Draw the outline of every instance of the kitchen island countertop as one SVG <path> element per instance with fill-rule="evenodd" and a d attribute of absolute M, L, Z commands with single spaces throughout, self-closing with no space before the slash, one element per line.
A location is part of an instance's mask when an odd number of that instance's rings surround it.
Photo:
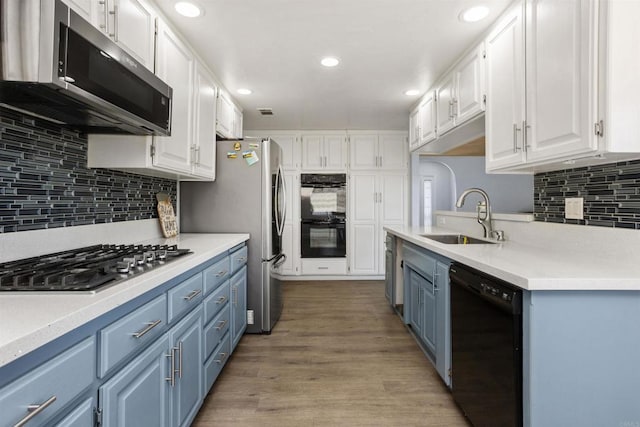
<path fill-rule="evenodd" d="M 137 243 L 150 244 L 176 244 L 181 248 L 188 248 L 194 253 L 163 266 L 96 292 L 66 293 L 47 292 L 37 293 L 0 293 L 0 367 L 5 365 L 39 347 L 71 331 L 181 274 L 248 240 L 250 234 L 182 234 L 176 237 L 167 239 L 161 238 L 147 240 Z"/>
<path fill-rule="evenodd" d="M 545 242 L 541 240 L 529 243 L 509 240 L 492 244 L 446 244 L 421 236 L 423 234 L 460 234 L 460 232 L 438 227 L 386 226 L 386 231 L 402 239 L 456 261 L 511 283 L 526 290 L 640 290 L 640 263 L 623 244 L 612 250 L 609 244 L 601 244 L 596 240 L 585 241 L 582 246 L 569 248 L 557 241 Z"/>

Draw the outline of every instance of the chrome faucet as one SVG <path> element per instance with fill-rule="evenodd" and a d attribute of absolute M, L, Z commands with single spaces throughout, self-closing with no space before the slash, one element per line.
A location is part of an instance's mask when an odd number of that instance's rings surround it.
<path fill-rule="evenodd" d="M 504 240 L 504 232 L 501 230 L 492 230 L 491 213 L 490 202 L 488 194 L 483 190 L 479 188 L 470 188 L 463 191 L 463 192 L 459 197 L 456 203 L 456 207 L 459 208 L 463 206 L 465 198 L 471 193 L 475 192 L 482 196 L 484 200 L 479 202 L 478 203 L 476 208 L 477 212 L 477 222 L 484 228 L 484 238 L 492 238 L 495 234 L 496 240 L 500 241 Z"/>

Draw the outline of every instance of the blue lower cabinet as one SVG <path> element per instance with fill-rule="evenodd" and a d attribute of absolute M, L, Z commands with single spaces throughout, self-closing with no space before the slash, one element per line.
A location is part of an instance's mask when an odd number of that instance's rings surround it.
<path fill-rule="evenodd" d="M 202 307 L 198 307 L 169 331 L 169 335 L 172 348 L 173 360 L 173 376 L 175 380 L 170 392 L 171 400 L 171 426 L 188 426 L 195 417 L 202 402 L 202 384 L 203 380 L 202 369 L 202 343 L 203 339 L 202 322 Z"/>
<path fill-rule="evenodd" d="M 213 385 L 225 364 L 231 352 L 231 334 L 227 333 L 213 353 L 205 363 L 204 367 L 205 385 L 204 383 L 205 392 L 208 392 Z"/>
<path fill-rule="evenodd" d="M 175 364 L 175 356 L 171 357 L 169 335 L 165 334 L 146 350 L 102 386 L 99 390 L 99 399 L 101 407 L 102 425 L 107 426 L 130 427 L 147 427 L 169 426 L 169 394 L 171 390 L 170 379 L 176 373 L 170 371 Z"/>
<path fill-rule="evenodd" d="M 85 400 L 81 403 L 70 413 L 57 423 L 56 422 L 55 427 L 83 427 L 92 426 L 94 423 L 94 419 L 95 399 L 91 397 Z"/>
<path fill-rule="evenodd" d="M 246 329 L 247 325 L 247 269 L 245 265 L 242 269 L 232 276 L 230 283 L 231 283 L 231 303 L 232 333 L 232 350 L 236 347 L 239 341 Z"/>

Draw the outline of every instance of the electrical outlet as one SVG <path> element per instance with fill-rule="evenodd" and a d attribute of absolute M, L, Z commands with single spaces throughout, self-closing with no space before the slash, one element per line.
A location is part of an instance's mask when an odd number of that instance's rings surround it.
<path fill-rule="evenodd" d="M 583 197 L 578 197 L 576 198 L 565 198 L 565 218 L 568 219 L 580 219 L 580 220 L 584 219 L 584 214 Z"/>
<path fill-rule="evenodd" d="M 248 325 L 253 325 L 255 320 L 254 317 L 254 310 L 247 310 L 247 321 Z"/>
<path fill-rule="evenodd" d="M 438 225 L 445 225 L 446 223 L 446 221 L 445 217 L 438 217 Z"/>

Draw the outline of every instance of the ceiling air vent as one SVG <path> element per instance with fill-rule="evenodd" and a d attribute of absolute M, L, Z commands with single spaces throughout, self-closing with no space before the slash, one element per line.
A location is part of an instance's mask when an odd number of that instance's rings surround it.
<path fill-rule="evenodd" d="M 273 111 L 272 108 L 257 108 L 257 109 L 263 117 L 264 116 L 271 116 L 273 115 Z"/>

